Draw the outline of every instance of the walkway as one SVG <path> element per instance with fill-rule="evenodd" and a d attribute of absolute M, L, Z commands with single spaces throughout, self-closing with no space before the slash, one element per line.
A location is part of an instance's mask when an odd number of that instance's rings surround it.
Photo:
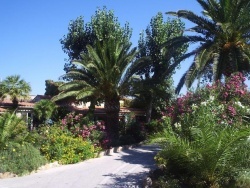
<path fill-rule="evenodd" d="M 149 170 L 155 167 L 154 160 L 153 159 L 159 148 L 155 146 L 141 146 L 139 147 L 115 153 L 109 156 L 104 156 L 100 158 L 91 159 L 77 164 L 69 165 L 65 165 L 38 172 L 27 176 L 5 179 L 0 179 L 0 188 L 113 188 L 111 187 L 118 188 L 138 188 L 142 187 L 142 180 L 147 174 Z"/>

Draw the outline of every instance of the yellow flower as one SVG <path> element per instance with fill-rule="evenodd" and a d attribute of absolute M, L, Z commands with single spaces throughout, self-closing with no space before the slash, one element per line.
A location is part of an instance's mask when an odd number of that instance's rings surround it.
<path fill-rule="evenodd" d="M 15 152 L 16 151 L 14 147 L 13 152 Z"/>

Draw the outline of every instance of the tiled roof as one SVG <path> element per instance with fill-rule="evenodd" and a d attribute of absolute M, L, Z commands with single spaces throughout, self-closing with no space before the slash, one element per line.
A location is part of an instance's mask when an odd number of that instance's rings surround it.
<path fill-rule="evenodd" d="M 125 113 L 129 113 L 132 112 L 136 114 L 137 115 L 145 115 L 145 111 L 141 109 L 133 108 L 122 107 L 120 108 L 120 112 L 121 114 Z M 68 109 L 72 111 L 76 111 L 87 112 L 89 108 L 87 107 L 80 108 L 75 106 L 67 106 Z M 96 106 L 95 109 L 95 114 L 105 114 L 105 110 L 104 107 L 98 106 Z"/>
<path fill-rule="evenodd" d="M 0 107 L 0 112 L 4 112 L 8 110 L 5 109 Z"/>
<path fill-rule="evenodd" d="M 7 109 L 12 107 L 13 105 L 12 101 L 8 99 L 4 99 L 6 100 L 0 101 L 0 112 L 3 112 L 7 110 Z M 32 108 L 34 107 L 34 103 L 28 102 L 19 102 L 18 104 L 19 108 Z"/>

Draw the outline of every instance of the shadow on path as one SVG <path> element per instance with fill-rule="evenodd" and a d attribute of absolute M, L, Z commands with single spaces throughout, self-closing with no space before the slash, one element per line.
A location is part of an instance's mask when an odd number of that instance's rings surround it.
<path fill-rule="evenodd" d="M 123 173 L 119 173 L 119 169 L 114 173 L 104 174 L 103 176 L 106 178 L 107 182 L 104 181 L 102 185 L 99 187 L 106 188 L 112 187 L 117 188 L 127 188 L 125 187 L 134 188 L 139 188 L 143 187 L 143 180 L 147 175 L 150 169 L 155 169 L 156 167 L 154 157 L 160 150 L 160 147 L 159 147 L 155 145 L 145 145 L 122 151 L 122 154 L 120 158 L 114 160 L 119 160 L 124 162 L 126 164 L 124 168 L 126 168 L 127 166 L 127 171 L 123 169 Z M 130 166 L 132 167 L 130 169 L 129 166 Z"/>

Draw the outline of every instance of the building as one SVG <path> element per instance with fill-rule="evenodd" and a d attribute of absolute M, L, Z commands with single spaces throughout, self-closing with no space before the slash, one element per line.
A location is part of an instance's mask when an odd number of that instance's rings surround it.
<path fill-rule="evenodd" d="M 41 95 L 38 95 L 31 97 L 31 99 L 26 101 L 19 101 L 18 106 L 15 110 L 16 115 L 19 117 L 23 118 L 27 124 L 27 128 L 28 126 L 30 130 L 31 129 L 33 128 L 33 110 L 35 103 L 45 99 L 49 100 L 52 98 L 49 96 Z M 119 115 L 121 120 L 123 119 L 124 120 L 128 114 L 133 114 L 134 118 L 138 121 L 144 121 L 145 119 L 145 111 L 141 109 L 123 107 L 124 101 L 120 101 L 121 106 Z M 80 103 L 78 104 L 74 103 L 62 103 L 57 105 L 64 107 L 70 112 L 74 112 L 83 114 L 87 114 L 89 107 L 90 103 Z M 103 103 L 95 107 L 95 109 L 94 116 L 96 120 L 105 120 L 106 115 L 104 107 Z M 8 111 L 12 109 L 13 109 L 13 105 L 12 101 L 8 98 L 5 99 L 1 101 L 0 99 L 0 114 Z"/>

